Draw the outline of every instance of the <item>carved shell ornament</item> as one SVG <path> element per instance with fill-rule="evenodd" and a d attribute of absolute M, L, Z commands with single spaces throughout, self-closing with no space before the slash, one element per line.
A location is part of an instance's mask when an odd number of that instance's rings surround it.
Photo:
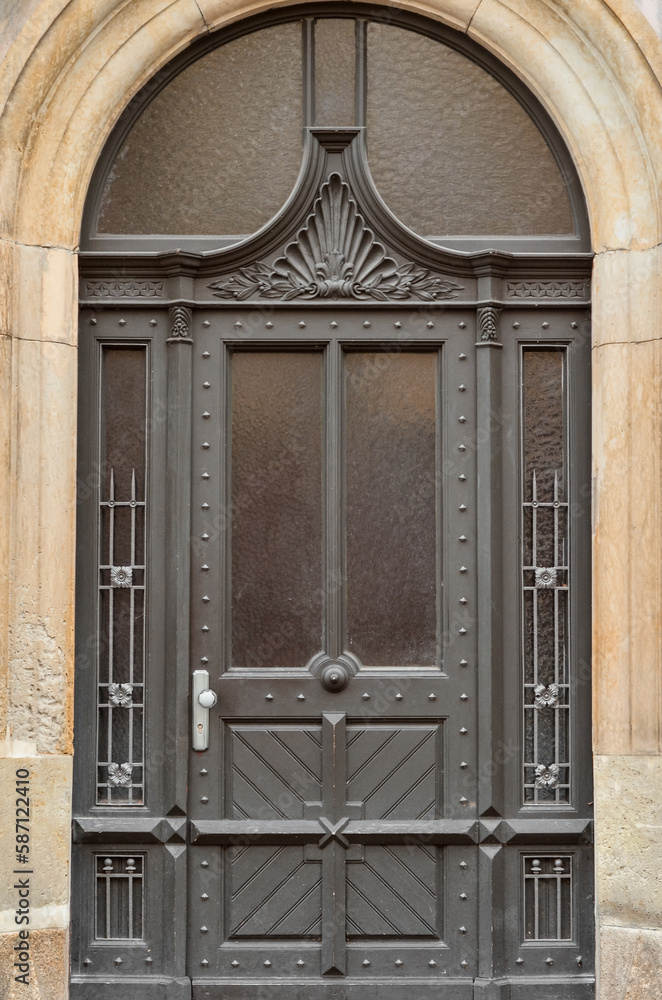
<path fill-rule="evenodd" d="M 394 301 L 415 297 L 427 301 L 454 298 L 461 286 L 448 279 L 433 275 L 413 263 L 397 264 L 375 238 L 359 211 L 348 184 L 337 174 L 332 174 L 322 186 L 311 213 L 296 239 L 272 265 L 259 262 L 241 269 L 233 275 L 209 284 L 218 297 L 245 300 L 255 296 L 274 299 L 348 299 Z"/>

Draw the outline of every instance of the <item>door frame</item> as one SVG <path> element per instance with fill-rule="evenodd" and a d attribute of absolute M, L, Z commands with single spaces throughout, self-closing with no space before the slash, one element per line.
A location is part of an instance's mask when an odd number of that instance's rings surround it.
<path fill-rule="evenodd" d="M 337 130 L 308 129 L 301 185 L 272 226 L 235 247 L 204 256 L 199 253 L 85 255 L 81 262 L 82 325 L 97 339 L 110 322 L 121 324 L 121 337 L 147 341 L 149 329 L 163 332 L 151 342 L 159 353 L 166 431 L 162 463 L 152 460 L 152 469 L 158 469 L 165 505 L 151 529 L 163 533 L 165 555 L 162 600 L 165 621 L 163 738 L 173 751 L 168 766 L 160 768 L 159 807 L 144 818 L 112 815 L 108 809 L 75 808 L 74 842 L 80 845 L 122 841 L 138 852 L 140 843 L 162 843 L 163 873 L 170 872 L 172 904 L 183 891 L 187 804 L 188 682 L 189 617 L 188 544 L 191 532 L 188 474 L 192 460 L 190 387 L 197 318 L 210 309 L 234 330 L 238 341 L 260 338 L 256 328 L 267 330 L 278 307 L 263 308 L 287 267 L 287 253 L 275 259 L 296 232 L 303 239 L 306 218 L 333 184 L 347 186 L 365 217 L 362 221 L 380 252 L 393 254 L 399 267 L 411 260 L 420 271 L 395 272 L 421 275 L 405 287 L 413 306 L 435 314 L 472 310 L 482 384 L 491 390 L 478 400 L 478 420 L 487 438 L 479 450 L 483 481 L 496 476 L 498 461 L 490 449 L 502 337 L 506 336 L 505 317 L 514 311 L 527 318 L 527 335 L 543 309 L 572 315 L 577 329 L 588 306 L 592 255 L 584 253 L 531 255 L 481 251 L 469 254 L 434 247 L 403 229 L 383 205 L 367 179 L 362 128 Z M 479 515 L 489 543 L 478 602 L 483 609 L 479 638 L 480 662 L 492 662 L 501 642 L 499 612 L 487 614 L 484 609 L 497 607 L 500 589 L 498 510 L 485 490 Z M 532 833 L 528 819 L 501 825 L 503 791 L 498 772 L 481 780 L 478 842 L 485 845 L 486 863 L 493 843 L 524 843 Z M 481 929 L 476 989 L 510 990 L 509 982 L 495 975 L 490 926 Z M 553 842 L 568 851 L 568 844 L 584 845 L 590 838 L 590 818 L 552 820 Z M 170 970 L 172 995 L 187 989 L 182 976 L 185 927 L 174 925 L 178 949 L 163 944 L 163 970 Z M 495 687 L 495 697 L 484 698 L 479 732 L 491 745 L 492 733 L 502 731 L 502 700 Z M 303 288 L 289 303 L 294 310 L 327 309 Z M 237 275 L 253 274 L 256 261 L 269 261 L 247 299 Z M 500 880 L 508 877 L 498 861 L 488 878 L 496 910 Z M 332 304 L 340 313 L 356 308 L 360 291 L 354 290 Z M 576 977 L 577 998 L 591 988 L 591 980 L 580 972 Z M 369 308 L 388 311 L 394 304 L 376 299 Z M 90 978 L 80 974 L 72 981 L 83 988 Z M 129 328 L 122 312 L 138 318 Z M 82 429 L 92 414 L 84 405 Z M 123 276 L 108 280 L 109 269 Z M 164 983 L 149 977 L 159 991 Z M 180 923 L 184 913 L 173 906 Z M 81 582 L 89 568 L 81 567 Z M 430 299 L 427 282 L 436 294 Z M 155 961 L 150 953 L 142 961 Z"/>

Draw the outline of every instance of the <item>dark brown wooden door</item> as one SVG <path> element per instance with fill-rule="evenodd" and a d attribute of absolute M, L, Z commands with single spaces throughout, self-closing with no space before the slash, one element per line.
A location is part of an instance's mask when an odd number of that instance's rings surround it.
<path fill-rule="evenodd" d="M 210 712 L 210 748 L 191 757 L 191 975 L 200 996 L 247 996 L 250 982 L 266 997 L 373 996 L 400 997 L 405 986 L 421 997 L 438 995 L 440 982 L 453 982 L 447 997 L 470 997 L 476 968 L 476 864 L 471 852 L 476 749 L 475 656 L 475 505 L 466 502 L 476 466 L 473 451 L 461 452 L 455 501 L 444 507 L 442 468 L 451 422 L 473 436 L 475 402 L 470 330 L 439 313 L 421 324 L 403 310 L 320 309 L 266 312 L 246 343 L 247 314 L 201 314 L 193 381 L 193 666 L 208 669 L 219 702 Z M 452 323 L 463 343 L 445 350 Z M 442 579 L 453 611 L 449 622 L 442 601 Z"/>

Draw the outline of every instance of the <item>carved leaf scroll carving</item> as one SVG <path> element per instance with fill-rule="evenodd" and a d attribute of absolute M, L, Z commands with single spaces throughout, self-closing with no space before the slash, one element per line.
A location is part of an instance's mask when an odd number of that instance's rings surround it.
<path fill-rule="evenodd" d="M 169 310 L 170 328 L 170 339 L 187 339 L 191 337 L 193 315 L 192 310 L 184 306 L 179 305 L 173 307 Z"/>
<path fill-rule="evenodd" d="M 322 186 L 312 211 L 296 239 L 272 265 L 257 262 L 209 285 L 217 296 L 241 301 L 257 296 L 273 299 L 348 299 L 392 301 L 414 298 L 429 301 L 453 298 L 462 287 L 449 279 L 434 275 L 413 263 L 397 264 L 375 238 L 359 211 L 348 186 L 338 174 L 333 174 Z"/>
<path fill-rule="evenodd" d="M 498 341 L 499 337 L 499 310 L 492 306 L 487 306 L 478 310 L 479 331 L 481 341 L 485 342 Z"/>

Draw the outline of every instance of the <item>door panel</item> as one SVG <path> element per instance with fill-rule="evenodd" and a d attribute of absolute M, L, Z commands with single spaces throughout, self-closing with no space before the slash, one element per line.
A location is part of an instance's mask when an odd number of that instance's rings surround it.
<path fill-rule="evenodd" d="M 459 698 L 470 679 L 459 676 L 476 648 L 464 610 L 473 599 L 475 546 L 460 537 L 474 520 L 468 507 L 452 512 L 442 508 L 442 463 L 449 445 L 448 425 L 440 413 L 448 382 L 470 378 L 470 332 L 464 333 L 466 357 L 446 360 L 443 343 L 452 321 L 440 315 L 421 328 L 404 309 L 383 312 L 272 310 L 263 328 L 279 332 L 245 342 L 243 315 L 200 314 L 193 381 L 193 532 L 200 541 L 192 569 L 193 657 L 210 670 L 218 697 L 209 750 L 193 758 L 191 780 L 192 889 L 189 897 L 191 966 L 195 995 L 225 997 L 233 982 L 249 998 L 253 981 L 275 996 L 289 997 L 296 982 L 304 978 L 312 995 L 336 996 L 338 978 L 359 997 L 395 978 L 417 983 L 421 997 L 433 995 L 443 978 L 459 996 L 471 996 L 476 933 L 473 865 L 448 855 L 473 841 L 466 783 L 460 786 L 476 730 L 468 726 L 476 709 Z M 302 598 L 300 576 L 289 589 L 278 546 L 281 512 L 268 503 L 270 474 L 275 482 L 273 504 L 290 489 L 322 497 L 317 526 L 288 499 L 284 505 L 297 541 L 293 556 L 321 560 L 326 585 Z M 235 635 L 236 592 L 254 574 L 264 591 L 255 621 L 273 621 L 250 668 L 239 666 L 228 637 Z M 303 658 L 292 633 L 264 603 L 296 605 L 295 592 L 308 608 L 322 608 L 321 643 Z M 259 552 L 239 563 L 234 545 L 236 526 Z M 458 610 L 449 625 L 440 592 L 443 575 Z M 323 681 L 330 664 L 337 664 L 347 686 L 328 690 Z M 248 455 L 261 456 L 246 485 L 238 486 Z M 451 628 L 451 673 L 441 659 L 443 636 Z M 458 395 L 466 424 L 474 417 L 466 386 Z M 455 541 L 441 542 L 444 520 L 458 523 Z M 452 578 L 443 567 L 462 550 L 462 561 Z M 462 453 L 457 468 L 472 470 L 474 453 Z M 313 374 L 305 387 L 294 382 L 303 369 Z M 289 385 L 277 372 L 290 360 Z M 252 393 L 245 374 L 258 371 Z M 223 427 L 216 413 L 227 413 L 229 426 Z M 411 342 L 403 352 L 403 325 Z M 313 388 L 321 372 L 323 392 Z"/>

